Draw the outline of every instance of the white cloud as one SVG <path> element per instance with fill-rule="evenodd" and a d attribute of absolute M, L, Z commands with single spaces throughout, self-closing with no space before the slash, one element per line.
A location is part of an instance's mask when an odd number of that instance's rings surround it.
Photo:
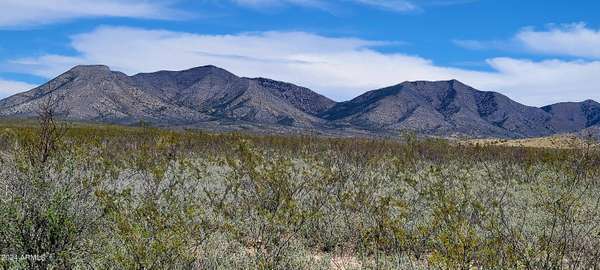
<path fill-rule="evenodd" d="M 568 61 L 551 60 L 538 62 L 507 58 L 489 59 L 488 63 L 492 70 L 488 72 L 440 66 L 425 58 L 398 53 L 382 53 L 373 48 L 388 43 L 386 42 L 349 38 L 334 38 L 299 32 L 280 32 L 246 33 L 231 35 L 203 35 L 169 31 L 114 27 L 103 27 L 91 32 L 73 37 L 72 47 L 81 54 L 77 56 L 45 55 L 34 58 L 13 60 L 10 65 L 20 70 L 24 70 L 50 78 L 57 75 L 75 64 L 105 64 L 116 70 L 123 71 L 129 74 L 167 69 L 176 70 L 211 64 L 222 67 L 242 76 L 255 77 L 262 76 L 306 86 L 337 100 L 349 99 L 369 90 L 396 84 L 408 80 L 441 80 L 458 79 L 479 89 L 499 91 L 518 101 L 533 105 L 543 105 L 560 101 L 594 99 L 600 100 L 600 92 L 597 86 L 600 82 L 600 61 Z"/>
<path fill-rule="evenodd" d="M 142 18 L 163 19 L 174 18 L 182 13 L 171 9 L 162 2 L 155 0 L 45 0 L 0 0 L 0 9 L 2 13 L 0 17 L 0 27 L 19 27 L 45 24 L 72 19 L 90 17 L 119 17 Z"/>
<path fill-rule="evenodd" d="M 531 27 L 527 27 L 520 30 L 513 38 L 506 40 L 491 40 L 487 41 L 477 40 L 454 40 L 453 42 L 458 46 L 469 49 L 476 50 L 482 50 L 491 49 L 515 51 L 524 51 L 536 54 L 576 57 L 594 59 L 600 59 L 600 30 L 588 28 L 585 23 L 573 23 L 575 24 L 553 25 L 549 25 L 546 30 L 537 30 Z"/>
<path fill-rule="evenodd" d="M 546 31 L 537 31 L 531 28 L 527 28 L 518 33 L 514 38 L 526 48 L 532 51 L 547 54 L 594 58 L 600 58 L 600 30 L 590 29 L 583 23 L 570 24 L 559 26 L 552 26 Z"/>
<path fill-rule="evenodd" d="M 545 105 L 565 101 L 582 101 L 588 99 L 600 100 L 600 76 L 600 61 L 583 61 L 579 60 L 571 61 L 555 60 L 534 61 L 522 59 L 502 58 L 495 58 L 487 61 L 495 71 L 492 76 L 481 81 L 474 80 L 473 83 L 483 89 L 497 90 L 506 94 L 510 97 L 532 105 Z"/>
<path fill-rule="evenodd" d="M 37 86 L 35 86 L 35 85 L 23 82 L 9 80 L 5 80 L 1 78 L 0 79 L 0 98 L 8 97 L 9 96 L 14 94 L 32 89 Z"/>

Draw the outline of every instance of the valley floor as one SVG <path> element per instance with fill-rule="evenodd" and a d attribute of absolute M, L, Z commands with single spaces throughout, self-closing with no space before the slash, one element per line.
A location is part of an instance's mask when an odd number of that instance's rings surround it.
<path fill-rule="evenodd" d="M 600 266 L 600 150 L 577 143 L 570 147 L 548 147 L 562 144 L 552 139 L 543 143 L 474 141 L 456 144 L 445 140 L 405 136 L 398 140 L 355 138 L 325 138 L 309 136 L 267 136 L 236 133 L 210 133 L 129 127 L 52 123 L 4 123 L 0 129 L 0 239 L 0 267 L 12 269 L 80 268 L 105 269 L 495 269 L 594 269 Z M 13 256 L 34 255 L 41 256 L 15 260 Z"/>
<path fill-rule="evenodd" d="M 597 141 L 570 134 L 563 134 L 565 135 L 560 135 L 545 137 L 518 139 L 470 139 L 459 141 L 459 144 L 475 146 L 479 145 L 486 146 L 495 146 L 516 147 L 539 148 L 569 149 L 580 149 L 590 147 L 598 147 Z"/>

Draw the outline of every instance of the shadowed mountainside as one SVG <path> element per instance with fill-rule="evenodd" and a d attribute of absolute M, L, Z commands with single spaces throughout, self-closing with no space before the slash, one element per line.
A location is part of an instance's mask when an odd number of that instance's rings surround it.
<path fill-rule="evenodd" d="M 456 134 L 461 134 L 479 137 L 529 137 L 550 135 L 557 131 L 550 124 L 551 115 L 541 109 L 520 104 L 499 93 L 478 91 L 455 80 L 448 81 L 426 82 L 428 81 L 406 82 L 390 87 L 368 92 L 352 100 L 340 103 L 321 115 L 326 119 L 338 121 L 345 121 L 364 128 L 387 129 L 408 129 L 423 133 L 446 136 Z"/>

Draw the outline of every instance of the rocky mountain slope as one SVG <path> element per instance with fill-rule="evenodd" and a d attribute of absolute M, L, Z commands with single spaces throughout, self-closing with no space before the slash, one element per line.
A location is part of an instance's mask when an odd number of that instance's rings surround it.
<path fill-rule="evenodd" d="M 262 78 L 242 78 L 216 66 L 204 66 L 182 71 L 161 71 L 130 76 L 111 70 L 105 66 L 77 66 L 45 84 L 29 91 L 15 95 L 0 101 L 0 117 L 34 117 L 40 103 L 50 96 L 59 97 L 69 113 L 67 117 L 74 120 L 129 124 L 144 121 L 163 126 L 180 126 L 216 129 L 247 129 L 270 132 L 314 132 L 324 134 L 347 135 L 361 134 L 389 136 L 408 130 L 427 135 L 513 138 L 534 137 L 586 130 L 596 130 L 600 122 L 600 104 L 592 101 L 553 104 L 541 108 L 526 106 L 498 93 L 479 91 L 456 80 L 431 82 L 426 81 L 406 82 L 393 86 L 368 92 L 349 101 L 337 103 L 306 88 L 283 82 Z"/>
<path fill-rule="evenodd" d="M 436 135 L 464 135 L 480 137 L 528 137 L 543 136 L 555 133 L 555 129 L 550 124 L 551 115 L 538 108 L 522 105 L 498 93 L 478 91 L 455 80 L 447 81 L 429 82 L 425 81 L 407 82 L 383 89 L 368 92 L 352 100 L 340 103 L 320 116 L 326 119 L 337 121 L 345 121 L 364 128 L 393 130 L 404 129 L 414 130 L 418 132 Z"/>
<path fill-rule="evenodd" d="M 542 109 L 552 115 L 551 124 L 553 126 L 558 130 L 565 132 L 574 132 L 598 125 L 600 122 L 600 104 L 592 100 L 587 100 L 583 102 L 569 102 L 559 103 L 542 107 Z"/>
<path fill-rule="evenodd" d="M 35 116 L 40 103 L 51 96 L 61 99 L 62 109 L 68 113 L 68 118 L 78 120 L 118 123 L 126 124 L 141 121 L 161 123 L 182 123 L 206 120 L 208 116 L 196 111 L 170 103 L 157 96 L 149 94 L 136 84 L 132 78 L 122 73 L 111 71 L 107 66 L 77 66 L 45 84 L 29 91 L 12 96 L 0 101 L 0 116 L 27 117 Z"/>
<path fill-rule="evenodd" d="M 222 69 L 212 66 L 205 66 L 183 71 L 163 71 L 128 76 L 119 72 L 111 71 L 107 66 L 77 66 L 47 83 L 30 91 L 12 96 L 0 101 L 0 115 L 12 117 L 30 117 L 35 116 L 39 103 L 51 95 L 63 98 L 62 102 L 68 110 L 69 119 L 117 123 L 132 123 L 142 121 L 160 124 L 185 125 L 214 121 L 241 121 L 250 123 L 273 124 L 310 128 L 323 125 L 324 121 L 315 115 L 333 106 L 335 102 L 304 88 L 281 82 L 263 79 L 240 78 Z"/>
<path fill-rule="evenodd" d="M 212 116 L 215 119 L 224 119 L 242 121 L 253 123 L 278 124 L 291 126 L 312 127 L 324 124 L 322 119 L 315 117 L 315 115 L 333 106 L 335 102 L 308 89 L 285 83 L 264 79 L 258 79 L 240 78 L 225 70 L 212 66 L 204 66 L 183 71 L 161 71 L 153 73 L 138 74 L 131 77 L 146 93 L 162 98 L 167 102 Z"/>

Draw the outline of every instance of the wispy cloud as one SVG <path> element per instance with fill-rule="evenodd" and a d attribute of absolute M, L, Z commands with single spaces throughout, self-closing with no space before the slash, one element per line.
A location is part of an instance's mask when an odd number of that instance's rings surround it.
<path fill-rule="evenodd" d="M 492 71 L 482 71 L 438 65 L 426 58 L 398 53 L 385 53 L 377 50 L 377 46 L 390 44 L 386 42 L 351 38 L 335 38 L 300 32 L 277 32 L 245 33 L 230 35 L 204 35 L 171 31 L 116 27 L 102 27 L 94 31 L 73 37 L 72 46 L 79 54 L 74 56 L 46 55 L 12 61 L 11 66 L 22 71 L 26 71 L 50 78 L 68 69 L 74 64 L 106 64 L 117 70 L 130 74 L 167 69 L 176 70 L 211 64 L 225 68 L 241 76 L 255 77 L 262 76 L 291 82 L 306 86 L 337 100 L 345 100 L 369 90 L 391 85 L 408 80 L 439 80 L 458 79 L 479 89 L 499 91 L 521 102 L 532 105 L 543 105 L 554 102 L 568 100 L 600 99 L 600 93 L 596 86 L 600 84 L 600 61 L 565 61 L 557 60 L 533 61 L 525 59 L 495 58 L 486 61 Z"/>
<path fill-rule="evenodd" d="M 452 41 L 455 45 L 466 49 L 475 50 L 491 50 L 514 51 L 523 50 L 523 46 L 517 43 L 512 40 L 470 40 L 456 39 Z"/>
<path fill-rule="evenodd" d="M 73 19 L 91 17 L 118 17 L 141 18 L 164 19 L 172 19 L 177 18 L 184 13 L 170 8 L 164 1 L 152 0 L 46 0 L 37 0 L 33 1 L 21 0 L 2 0 L 0 3 L 0 9 L 2 13 L 0 17 L 0 27 L 4 28 L 9 27 L 26 27 L 46 24 Z"/>
<path fill-rule="evenodd" d="M 475 2 L 479 2 L 479 0 L 420 0 L 419 2 L 429 6 L 442 6 L 459 5 L 475 3 Z"/>
<path fill-rule="evenodd" d="M 496 42 L 492 41 L 492 42 L 489 41 L 471 40 L 456 39 L 451 42 L 460 47 L 472 50 L 484 50 L 492 48 L 496 48 Z"/>
<path fill-rule="evenodd" d="M 479 0 L 230 0 L 239 5 L 255 8 L 282 7 L 288 5 L 300 6 L 312 8 L 317 8 L 325 10 L 331 10 L 342 7 L 345 4 L 351 3 L 369 7 L 376 8 L 393 12 L 408 12 L 420 10 L 428 6 L 444 6 L 469 3 L 475 2 Z"/>
<path fill-rule="evenodd" d="M 537 54 L 561 56 L 566 56 L 595 59 L 600 59 L 600 30 L 590 28 L 584 23 L 572 23 L 574 24 L 548 25 L 545 30 L 538 30 L 532 27 L 527 27 L 522 29 L 510 39 L 504 40 L 489 40 L 485 41 L 479 40 L 455 40 L 454 43 L 459 46 L 467 49 L 482 50 L 493 49 L 500 50 L 523 51 Z"/>
<path fill-rule="evenodd" d="M 23 82 L 15 81 L 11 80 L 7 80 L 0 78 L 0 97 L 5 97 L 24 91 L 29 90 L 35 87 L 35 85 Z"/>
<path fill-rule="evenodd" d="M 417 10 L 418 6 L 411 1 L 397 0 L 352 0 L 354 2 L 370 6 L 376 7 L 387 10 L 398 12 L 403 12 Z"/>
<path fill-rule="evenodd" d="M 257 8 L 271 7 L 275 7 L 287 5 L 293 5 L 311 7 L 319 8 L 323 8 L 327 6 L 329 1 L 325 0 L 230 0 L 239 5 Z"/>

